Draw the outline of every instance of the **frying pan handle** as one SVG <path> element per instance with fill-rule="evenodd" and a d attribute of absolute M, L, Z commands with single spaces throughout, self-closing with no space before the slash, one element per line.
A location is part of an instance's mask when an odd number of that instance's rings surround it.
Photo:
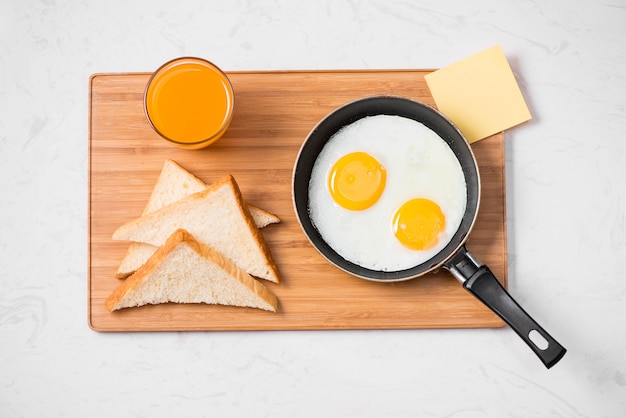
<path fill-rule="evenodd" d="M 526 313 L 523 309 L 509 294 L 500 283 L 487 266 L 483 264 L 463 246 L 460 251 L 445 265 L 453 275 L 462 282 L 464 288 L 475 296 L 508 324 L 526 343 L 539 358 L 547 368 L 553 367 L 564 355 L 567 351 Z"/>

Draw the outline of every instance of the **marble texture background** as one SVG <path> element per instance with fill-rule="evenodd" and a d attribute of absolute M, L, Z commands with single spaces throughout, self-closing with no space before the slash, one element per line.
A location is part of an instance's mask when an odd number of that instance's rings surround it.
<path fill-rule="evenodd" d="M 427 1 L 269 1 L 144 1 L 0 0 L 0 417 L 243 417 L 626 417 L 626 68 L 626 4 L 625 0 Z M 424 68 L 440 67 L 499 43 L 509 59 L 533 115 L 532 121 L 506 132 L 507 205 L 510 291 L 569 351 L 563 360 L 548 372 L 510 329 L 317 332 L 242 332 L 105 334 L 93 332 L 87 325 L 88 77 L 95 72 L 150 71 L 175 56 L 194 55 L 209 58 L 226 70 Z"/>

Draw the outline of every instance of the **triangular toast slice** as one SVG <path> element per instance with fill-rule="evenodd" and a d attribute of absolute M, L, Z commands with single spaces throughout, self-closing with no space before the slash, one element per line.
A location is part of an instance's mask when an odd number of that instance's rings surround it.
<path fill-rule="evenodd" d="M 159 176 L 143 213 L 144 215 L 153 212 L 187 196 L 204 190 L 208 187 L 204 182 L 173 160 L 169 159 L 164 162 L 162 170 Z M 119 265 L 116 275 L 118 279 L 126 278 L 137 270 L 158 248 L 150 244 L 134 242 L 129 245 L 126 255 Z M 280 219 L 275 215 L 248 203 L 248 208 L 256 226 L 262 228 L 270 224 L 279 223 Z"/>
<path fill-rule="evenodd" d="M 199 303 L 228 305 L 257 308 L 276 312 L 278 304 L 277 298 L 259 282 L 246 273 L 221 254 L 212 248 L 200 243 L 185 230 L 176 230 L 137 272 L 121 283 L 118 287 L 105 301 L 106 308 L 110 311 L 149 304 L 173 303 Z"/>
<path fill-rule="evenodd" d="M 156 246 L 162 246 L 169 236 L 179 229 L 185 229 L 199 241 L 212 247 L 222 253 L 246 272 L 256 277 L 279 283 L 279 278 L 277 268 L 272 258 L 268 245 L 255 225 L 249 212 L 243 201 L 239 188 L 232 175 L 227 175 L 202 191 L 188 196 L 158 210 L 142 216 L 123 225 L 114 232 L 113 239 L 147 243 Z"/>

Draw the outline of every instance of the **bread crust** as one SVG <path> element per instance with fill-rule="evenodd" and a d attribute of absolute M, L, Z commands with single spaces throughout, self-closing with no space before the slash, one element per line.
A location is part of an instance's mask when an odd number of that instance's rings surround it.
<path fill-rule="evenodd" d="M 160 246 L 144 265 L 141 266 L 138 270 L 119 285 L 105 301 L 105 306 L 108 311 L 112 312 L 127 295 L 135 290 L 142 282 L 170 253 L 174 248 L 184 243 L 195 252 L 218 266 L 233 278 L 243 284 L 272 307 L 272 311 L 276 313 L 278 306 L 278 301 L 275 295 L 259 282 L 246 273 L 238 267 L 226 257 L 211 247 L 198 241 L 187 231 L 183 229 L 178 229 L 168 238 L 164 245 Z"/>
<path fill-rule="evenodd" d="M 258 247 L 264 256 L 272 273 L 272 277 L 275 278 L 274 282 L 279 284 L 280 280 L 279 271 L 267 242 L 257 227 L 247 206 L 244 202 L 239 186 L 232 175 L 226 175 L 223 180 L 231 185 L 236 195 L 236 201 L 240 212 L 253 236 Z"/>

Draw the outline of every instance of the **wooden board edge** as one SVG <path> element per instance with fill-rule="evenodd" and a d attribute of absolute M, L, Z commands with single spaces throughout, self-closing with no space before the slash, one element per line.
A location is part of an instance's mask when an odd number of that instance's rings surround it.
<path fill-rule="evenodd" d="M 506 136 L 504 131 L 500 132 L 502 136 L 500 143 L 501 150 L 500 154 L 502 159 L 501 190 L 504 191 L 502 196 L 503 210 L 503 241 L 502 245 L 504 250 L 504 270 L 503 287 L 508 290 L 509 274 L 508 263 L 509 259 L 508 254 L 508 234 L 507 211 L 506 172 L 506 145 L 505 147 Z M 504 320 L 501 326 L 505 325 Z"/>
<path fill-rule="evenodd" d="M 259 70 L 233 70 L 221 69 L 227 74 L 231 73 L 234 74 L 280 74 L 297 73 L 304 74 L 308 73 L 319 74 L 325 73 L 336 74 L 351 74 L 356 73 L 361 74 L 365 73 L 388 72 L 413 72 L 428 73 L 438 70 L 435 68 L 395 68 L 391 69 L 379 68 L 374 68 L 372 69 L 292 69 L 294 70 L 287 69 L 273 70 L 269 69 Z M 136 71 L 134 72 L 100 72 L 92 73 L 89 77 L 90 88 L 94 79 L 103 76 L 147 76 L 153 73 L 149 71 Z"/>
<path fill-rule="evenodd" d="M 95 73 L 89 76 L 88 91 L 88 165 L 88 196 L 87 209 L 88 213 L 87 238 L 87 272 L 88 276 L 87 285 L 88 298 L 87 309 L 88 310 L 87 321 L 89 328 L 95 331 L 101 331 L 93 324 L 92 301 L 92 137 L 93 125 L 92 121 L 93 93 L 93 85 L 94 81 L 97 77 L 109 75 L 104 73 Z"/>
<path fill-rule="evenodd" d="M 117 327 L 113 326 L 109 327 L 95 326 L 90 327 L 93 331 L 102 333 L 149 332 L 278 332 L 301 331 L 371 331 L 375 330 L 380 331 L 416 331 L 429 329 L 434 330 L 488 329 L 497 329 L 505 327 L 506 323 L 495 315 L 493 321 L 485 321 L 480 324 L 464 324 L 430 323 L 426 325 L 418 326 L 395 326 L 391 328 L 360 326 L 340 326 L 329 328 L 324 328 L 320 326 L 302 326 L 295 328 L 289 326 L 269 328 L 260 326 L 252 326 L 235 328 L 226 326 L 209 328 L 172 325 L 168 327 L 159 326 L 138 328 L 126 327 Z"/>

